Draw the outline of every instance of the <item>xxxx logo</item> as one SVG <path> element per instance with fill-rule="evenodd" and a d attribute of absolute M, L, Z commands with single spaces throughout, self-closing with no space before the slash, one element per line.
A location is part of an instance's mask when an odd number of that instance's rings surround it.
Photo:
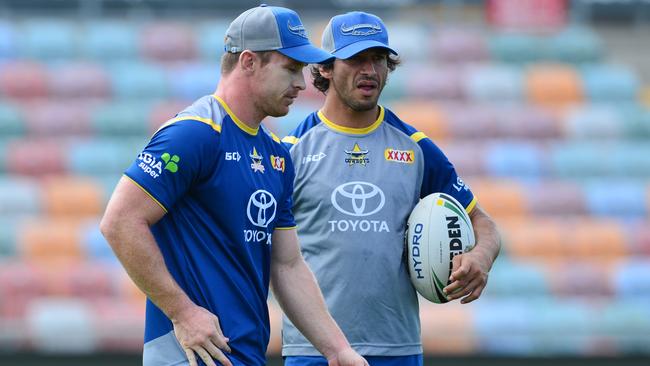
<path fill-rule="evenodd" d="M 415 157 L 413 150 L 398 150 L 390 148 L 387 148 L 384 153 L 384 156 L 387 161 L 391 161 L 400 163 L 413 164 Z"/>
<path fill-rule="evenodd" d="M 164 169 L 174 173 L 178 171 L 178 164 L 181 158 L 177 155 L 173 155 L 173 156 L 166 152 L 162 154 L 161 159 L 164 163 L 165 161 L 165 165 Z"/>

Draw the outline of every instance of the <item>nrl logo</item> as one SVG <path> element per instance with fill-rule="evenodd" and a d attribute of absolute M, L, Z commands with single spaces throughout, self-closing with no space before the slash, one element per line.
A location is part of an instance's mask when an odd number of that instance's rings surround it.
<path fill-rule="evenodd" d="M 349 155 L 344 161 L 350 166 L 356 164 L 360 164 L 364 166 L 369 163 L 369 158 L 366 157 L 369 151 L 367 150 L 362 150 L 356 142 L 352 150 L 345 150 L 345 153 Z"/>
<path fill-rule="evenodd" d="M 358 24 L 347 27 L 342 23 L 340 30 L 343 35 L 360 36 L 365 36 L 377 34 L 383 32 L 380 26 L 376 24 Z"/>
<path fill-rule="evenodd" d="M 291 25 L 290 21 L 287 21 L 287 27 L 290 32 L 303 38 L 308 39 L 308 37 L 305 29 L 303 25 L 301 24 L 294 26 Z"/>
<path fill-rule="evenodd" d="M 253 150 L 251 154 L 249 154 L 249 155 L 253 162 L 251 165 L 253 172 L 257 172 L 264 173 L 265 169 L 263 163 L 262 165 L 262 161 L 263 157 L 257 153 L 255 146 L 254 148 L 253 146 Z"/>

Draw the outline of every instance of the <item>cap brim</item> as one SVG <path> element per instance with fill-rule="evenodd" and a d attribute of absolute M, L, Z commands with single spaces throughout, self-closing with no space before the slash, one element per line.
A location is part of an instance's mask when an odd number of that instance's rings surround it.
<path fill-rule="evenodd" d="M 342 59 L 346 59 L 352 57 L 358 53 L 370 48 L 380 48 L 388 50 L 391 54 L 398 55 L 396 51 L 382 43 L 377 41 L 371 40 L 361 41 L 353 43 L 338 50 L 331 53 L 337 58 Z"/>
<path fill-rule="evenodd" d="M 325 51 L 310 44 L 306 44 L 294 47 L 278 49 L 276 50 L 288 57 L 293 59 L 297 61 L 309 64 L 322 64 L 332 62 L 335 58 L 333 55 Z"/>

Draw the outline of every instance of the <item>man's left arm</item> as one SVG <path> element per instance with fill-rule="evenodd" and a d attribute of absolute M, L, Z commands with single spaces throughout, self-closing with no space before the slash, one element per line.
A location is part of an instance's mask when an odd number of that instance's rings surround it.
<path fill-rule="evenodd" d="M 450 284 L 442 290 L 450 301 L 461 298 L 461 303 L 465 304 L 473 301 L 479 298 L 487 283 L 488 273 L 492 265 L 499 253 L 501 245 L 501 239 L 495 223 L 477 204 L 470 213 L 470 216 L 474 230 L 476 241 L 475 247 L 470 251 L 461 255 L 455 256 L 453 260 L 453 269 L 450 278 Z"/>
<path fill-rule="evenodd" d="M 344 335 L 328 311 L 320 289 L 314 276 L 301 255 L 296 230 L 292 229 L 276 229 L 272 236 L 271 283 L 274 295 L 284 312 L 293 323 L 302 333 L 327 359 L 330 366 L 368 366 L 367 362 L 352 349 Z"/>

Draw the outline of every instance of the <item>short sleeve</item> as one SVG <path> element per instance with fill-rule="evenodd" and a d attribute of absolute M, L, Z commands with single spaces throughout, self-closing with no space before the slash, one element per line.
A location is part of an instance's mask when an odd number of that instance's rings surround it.
<path fill-rule="evenodd" d="M 124 174 L 141 187 L 166 210 L 173 206 L 177 200 L 185 194 L 194 183 L 201 180 L 204 174 L 208 173 L 216 162 L 219 134 L 208 125 L 199 121 L 189 120 L 184 120 L 173 123 L 157 132 L 137 158 Z"/>
<path fill-rule="evenodd" d="M 424 172 L 420 197 L 422 198 L 432 193 L 440 192 L 448 194 L 452 196 L 462 204 L 466 208 L 468 212 L 472 209 L 475 203 L 473 194 L 469 188 L 458 175 L 453 165 L 439 148 L 427 137 L 417 142 L 422 149 L 424 157 Z"/>
<path fill-rule="evenodd" d="M 292 209 L 293 205 L 293 193 L 295 173 L 294 167 L 290 156 L 288 152 L 285 155 L 285 165 L 283 185 L 283 193 L 279 203 L 279 215 L 277 221 L 276 228 L 283 229 L 294 228 L 296 225 Z"/>

